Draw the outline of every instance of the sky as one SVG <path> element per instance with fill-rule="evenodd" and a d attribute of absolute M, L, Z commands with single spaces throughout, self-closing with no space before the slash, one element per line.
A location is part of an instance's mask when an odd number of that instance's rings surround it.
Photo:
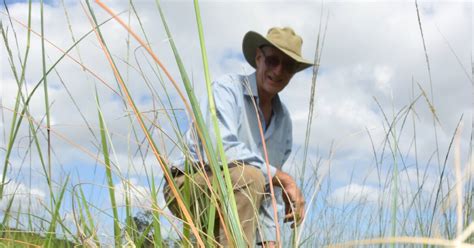
<path fill-rule="evenodd" d="M 430 72 L 428 71 L 424 47 L 414 1 L 307 1 L 201 1 L 200 7 L 211 77 L 215 79 L 228 73 L 249 74 L 253 70 L 244 60 L 241 50 L 242 38 L 249 29 L 264 34 L 272 26 L 291 26 L 303 39 L 303 57 L 313 60 L 321 21 L 321 61 L 316 83 L 314 118 L 312 122 L 306 171 L 316 172 L 322 182 L 331 182 L 332 189 L 327 196 L 336 207 L 353 200 L 348 197 L 378 199 L 383 194 L 378 185 L 389 177 L 395 163 L 400 166 L 400 180 L 408 192 L 417 177 L 417 168 L 428 171 L 426 194 L 430 195 L 436 184 L 457 125 L 462 115 L 459 149 L 463 175 L 472 180 L 473 171 L 470 143 L 473 119 L 473 85 L 471 68 L 472 48 L 472 3 L 468 1 L 418 1 L 419 9 Z M 115 183 L 119 189 L 126 180 L 132 183 L 138 192 L 137 205 L 149 204 L 147 173 L 162 174 L 155 158 L 149 150 L 144 159 L 139 156 L 135 134 L 142 143 L 143 135 L 136 121 L 124 104 L 111 68 L 93 32 L 70 51 L 69 56 L 61 60 L 47 78 L 52 128 L 52 161 L 53 181 L 56 187 L 64 182 L 66 175 L 70 175 L 70 186 L 83 184 L 91 202 L 104 209 L 108 204 L 104 167 L 96 159 L 104 160 L 98 150 L 99 145 L 97 93 L 112 143 Z M 127 48 L 128 33 L 112 19 L 100 27 L 107 45 L 139 109 L 149 118 L 155 118 L 150 110 L 155 110 L 158 119 L 152 121 L 164 131 L 155 130 L 154 136 L 170 161 L 179 155 L 179 150 L 173 145 L 176 135 L 165 114 L 170 105 L 164 94 L 165 88 L 176 111 L 176 122 L 182 132 L 190 127 L 183 103 L 169 80 L 160 83 L 152 59 L 134 39 Z M 177 1 L 162 1 L 163 9 L 172 35 L 197 95 L 202 96 L 205 92 L 203 69 L 193 2 Z M 48 190 L 36 147 L 29 150 L 28 124 L 24 120 L 11 155 L 7 178 L 12 180 L 7 191 L 12 192 L 17 188 L 16 204 L 23 205 L 32 199 L 48 203 Z M 151 47 L 179 85 L 180 90 L 184 91 L 180 75 L 154 1 L 134 1 L 142 26 L 132 11 L 130 15 L 128 1 L 103 1 L 121 16 L 143 38 L 147 38 Z M 296 177 L 311 178 L 311 173 L 301 175 L 312 75 L 311 69 L 296 74 L 289 85 L 280 95 L 292 115 L 293 129 L 293 154 L 283 168 Z M 92 29 L 80 1 L 46 1 L 44 8 L 44 38 L 65 51 L 83 35 Z M 2 38 L 0 65 L 2 119 L 0 123 L 0 158 L 5 158 L 18 87 L 13 75 L 5 45 Z M 26 24 L 28 19 L 28 4 L 23 1 L 6 1 L 12 22 L 7 18 L 5 6 L 0 7 L 2 24 L 7 32 L 16 70 L 21 68 L 18 58 L 26 54 L 27 30 L 13 19 Z M 26 69 L 24 92 L 30 92 L 42 77 L 41 39 L 32 33 Z M 29 111 L 35 123 L 40 123 L 40 142 L 46 155 L 44 90 L 42 84 L 32 98 Z M 400 111 L 393 134 L 397 138 L 398 154 L 393 160 L 390 152 L 391 144 L 384 143 L 390 124 Z M 39 33 L 41 29 L 39 1 L 32 1 L 31 29 Z M 58 49 L 46 42 L 46 64 L 49 69 L 63 53 Z M 90 3 L 99 22 L 111 17 L 97 5 Z M 447 159 L 447 176 L 454 180 L 452 150 Z M 71 205 L 67 203 L 64 210 L 66 217 Z M 160 96 L 166 103 L 161 105 L 155 96 Z M 433 125 L 433 108 L 437 118 Z M 6 201 L 2 200 L 0 206 L 5 207 Z M 376 172 L 380 168 L 382 179 Z M 74 61 L 80 61 L 87 69 Z M 150 91 L 151 84 L 156 91 Z"/>

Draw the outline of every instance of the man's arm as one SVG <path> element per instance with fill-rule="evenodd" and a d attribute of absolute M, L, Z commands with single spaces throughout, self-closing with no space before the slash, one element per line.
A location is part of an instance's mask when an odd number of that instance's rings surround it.
<path fill-rule="evenodd" d="M 290 226 L 293 228 L 301 223 L 305 216 L 305 201 L 304 196 L 294 180 L 290 175 L 280 170 L 278 170 L 275 175 L 272 179 L 272 184 L 275 186 L 281 187 L 283 192 L 282 196 L 285 204 L 285 213 L 284 222 L 295 222 Z"/>

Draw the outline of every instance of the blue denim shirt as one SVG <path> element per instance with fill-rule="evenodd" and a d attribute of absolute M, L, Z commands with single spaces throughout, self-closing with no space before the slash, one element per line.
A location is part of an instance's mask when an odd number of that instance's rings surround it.
<path fill-rule="evenodd" d="M 276 171 L 281 168 L 290 155 L 292 146 L 292 124 L 288 110 L 280 100 L 278 95 L 272 100 L 273 108 L 271 120 L 268 127 L 259 106 L 259 100 L 255 73 L 248 75 L 227 75 L 213 82 L 212 87 L 221 137 L 228 162 L 239 161 L 255 166 L 261 169 L 268 183 L 268 172 L 263 149 L 262 141 L 258 125 L 256 104 L 262 125 L 268 155 L 271 178 L 275 175 Z M 265 197 L 260 210 L 260 223 L 263 240 L 275 240 L 275 226 L 273 218 L 273 210 L 270 197 Z M 196 146 L 197 136 L 196 131 L 192 128 L 185 134 L 185 142 L 189 150 L 188 159 L 197 162 L 200 156 L 207 163 L 200 141 Z M 207 97 L 201 97 L 200 104 L 202 113 L 211 134 L 211 139 L 215 141 L 209 109 Z M 174 165 L 179 169 L 184 169 L 184 155 L 180 160 L 176 161 Z M 261 235 L 257 234 L 258 241 Z M 279 203 L 281 209 L 281 201 Z"/>

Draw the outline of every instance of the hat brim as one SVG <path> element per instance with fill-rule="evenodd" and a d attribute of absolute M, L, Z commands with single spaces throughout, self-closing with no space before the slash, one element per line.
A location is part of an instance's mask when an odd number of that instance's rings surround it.
<path fill-rule="evenodd" d="M 290 51 L 283 49 L 279 47 L 275 44 L 268 40 L 263 36 L 258 33 L 253 31 L 248 31 L 244 37 L 242 47 L 244 56 L 248 63 L 254 68 L 256 68 L 256 60 L 255 62 L 257 48 L 265 45 L 269 45 L 274 47 L 278 49 L 293 59 L 298 63 L 297 69 L 296 69 L 295 73 L 305 69 L 314 65 L 312 62 L 304 59 L 296 54 Z"/>

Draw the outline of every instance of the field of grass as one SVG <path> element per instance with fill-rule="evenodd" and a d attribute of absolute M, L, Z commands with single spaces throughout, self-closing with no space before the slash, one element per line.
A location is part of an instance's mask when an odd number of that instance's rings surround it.
<path fill-rule="evenodd" d="M 1 247 L 102 247 L 174 247 L 215 246 L 212 216 L 220 216 L 229 238 L 235 247 L 245 247 L 227 166 L 220 170 L 220 164 L 227 164 L 221 139 L 213 139 L 212 133 L 219 133 L 215 109 L 211 108 L 210 125 L 204 120 L 198 104 L 197 84 L 201 83 L 209 102 L 213 103 L 206 37 L 199 2 L 194 0 L 193 6 L 199 47 L 187 47 L 173 38 L 173 29 L 180 20 L 165 11 L 159 0 L 145 6 L 152 6 L 161 23 L 155 23 L 166 35 L 157 48 L 154 30 L 146 28 L 147 19 L 141 14 L 140 1 L 127 1 L 127 9 L 111 9 L 108 1 L 79 1 L 72 13 L 68 4 L 61 0 L 56 3 L 66 21 L 61 26 L 61 37 L 48 37 L 50 27 L 43 24 L 51 7 L 42 1 L 27 1 L 18 15 L 9 11 L 12 5 L 5 4 L 1 10 L 2 56 L 7 63 L 2 66 L 2 98 L 0 102 L 2 180 L 0 184 Z M 418 30 L 420 50 L 424 58 L 428 80 L 423 84 L 412 78 L 404 105 L 388 108 L 383 102 L 394 100 L 374 97 L 382 139 L 375 139 L 375 130 L 367 128 L 352 136 L 370 141 L 368 148 L 372 156 L 363 161 L 364 167 L 346 165 L 350 175 L 343 191 L 332 175 L 342 173 L 335 167 L 339 146 L 338 141 L 330 146 L 328 154 L 317 154 L 312 144 L 313 123 L 317 122 L 320 70 L 324 70 L 326 35 L 332 29 L 328 11 L 322 8 L 316 30 L 315 53 L 310 90 L 303 93 L 308 96 L 306 126 L 297 128 L 305 131 L 303 144 L 288 161 L 300 165 L 291 171 L 306 196 L 307 217 L 299 228 L 290 229 L 281 221 L 275 224 L 279 227 L 278 238 L 283 247 L 440 247 L 474 247 L 474 196 L 472 132 L 472 109 L 459 116 L 453 129 L 439 115 L 434 92 L 429 45 L 425 39 L 423 17 L 420 13 L 418 3 L 414 1 L 413 10 L 418 18 L 412 21 Z M 216 180 L 208 181 L 211 190 L 205 203 L 210 207 L 202 218 L 193 218 L 189 188 L 179 191 L 171 179 L 169 165 L 178 153 L 189 151 L 182 139 L 184 132 L 190 125 L 194 125 Z M 185 217 L 181 221 L 171 215 L 160 192 L 166 180 L 169 184 Z M 182 51 L 199 50 L 203 78 L 195 79 L 192 58 Z M 451 55 L 458 59 L 458 67 L 473 86 L 474 64 L 468 70 L 459 59 L 457 52 L 451 49 Z M 79 15 L 88 26 L 78 32 L 72 24 Z M 126 32 L 124 40 L 114 40 L 115 33 Z M 86 56 L 83 47 L 95 51 L 92 59 Z M 428 112 L 428 126 L 422 123 L 422 112 Z M 26 188 L 43 184 L 43 192 Z M 429 133 L 429 142 L 420 138 L 421 133 Z M 333 202 L 343 199 L 339 205 Z"/>
<path fill-rule="evenodd" d="M 42 236 L 34 232 L 28 232 L 19 230 L 11 229 L 8 227 L 2 227 L 2 238 L 0 242 L 0 247 L 40 247 L 46 244 L 52 247 L 73 247 L 77 246 L 77 244 L 67 240 L 63 239 L 53 239 L 48 241 Z"/>

